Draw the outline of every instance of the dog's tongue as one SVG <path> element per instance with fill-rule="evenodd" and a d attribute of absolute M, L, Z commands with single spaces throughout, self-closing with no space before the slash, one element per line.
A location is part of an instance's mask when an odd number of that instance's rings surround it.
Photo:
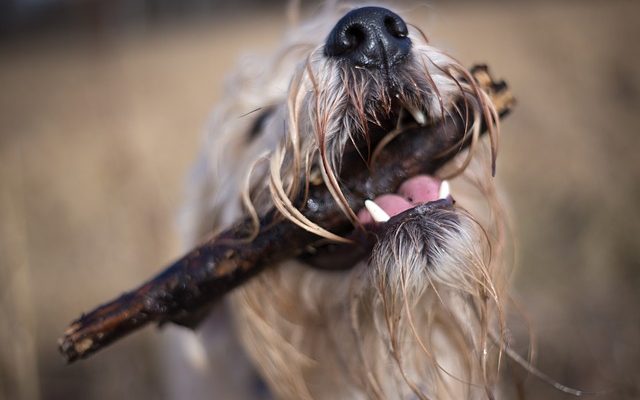
<path fill-rule="evenodd" d="M 385 194 L 375 198 L 374 202 L 391 217 L 416 206 L 427 202 L 434 201 L 439 199 L 442 181 L 436 177 L 425 175 L 418 175 L 402 183 L 396 194 Z M 358 212 L 358 220 L 363 224 L 369 224 L 375 222 L 370 212 L 365 207 Z"/>

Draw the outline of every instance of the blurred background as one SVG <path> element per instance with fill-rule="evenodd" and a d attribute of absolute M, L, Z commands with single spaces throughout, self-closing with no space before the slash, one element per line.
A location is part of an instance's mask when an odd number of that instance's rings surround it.
<path fill-rule="evenodd" d="M 225 74 L 241 54 L 271 51 L 284 31 L 284 1 L 155 0 L 5 0 L 0 3 L 0 399 L 167 399 L 158 347 L 165 332 L 147 328 L 89 359 L 67 367 L 57 352 L 56 340 L 73 317 L 146 279 L 180 254 L 175 218 L 182 197 L 184 177 L 196 153 L 205 121 L 223 86 Z M 640 1 L 444 1 L 432 0 L 425 3 L 397 5 L 439 45 L 466 63 L 488 62 L 494 74 L 507 80 L 519 101 L 516 111 L 505 121 L 497 174 L 511 203 L 517 247 L 514 297 L 526 314 L 537 340 L 537 365 L 558 382 L 585 390 L 604 391 L 597 399 L 640 399 L 640 133 L 638 113 L 640 109 Z M 528 399 L 571 399 L 532 376 L 524 383 Z M 515 343 L 525 349 L 524 328 L 515 326 Z M 302 2 L 307 11 L 318 7 L 312 2 Z"/>

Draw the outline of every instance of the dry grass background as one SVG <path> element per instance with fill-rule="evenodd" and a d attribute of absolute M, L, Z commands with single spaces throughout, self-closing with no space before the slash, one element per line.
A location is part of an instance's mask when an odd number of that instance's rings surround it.
<path fill-rule="evenodd" d="M 180 253 L 174 221 L 181 198 L 183 179 L 196 151 L 208 113 L 221 91 L 225 73 L 241 53 L 271 50 L 281 33 L 281 14 L 275 11 L 248 15 L 244 12 L 210 20 L 95 35 L 37 35 L 0 42 L 0 399 L 141 399 L 166 398 L 158 348 L 162 333 L 150 328 L 85 361 L 66 367 L 56 352 L 56 338 L 77 314 L 141 282 Z M 640 366 L 640 131 L 637 114 L 640 107 L 639 3 L 630 1 L 444 3 L 411 7 L 411 21 L 425 28 L 435 42 L 468 63 L 487 61 L 495 73 L 507 79 L 520 102 L 516 111 L 505 123 L 498 174 L 511 201 L 518 254 L 514 294 L 519 304 L 525 309 L 538 340 L 538 365 L 560 382 L 588 390 L 612 390 L 596 398 L 619 399 L 639 398 Z M 571 398 L 530 377 L 525 384 L 529 399 Z M 525 348 L 524 335 L 516 335 L 516 345 Z"/>

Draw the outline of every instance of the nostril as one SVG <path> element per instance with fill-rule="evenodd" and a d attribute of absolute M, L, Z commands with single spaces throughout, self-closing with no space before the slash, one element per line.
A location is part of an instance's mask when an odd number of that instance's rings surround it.
<path fill-rule="evenodd" d="M 352 24 L 343 26 L 339 30 L 335 30 L 330 34 L 325 47 L 325 52 L 330 56 L 342 56 L 350 53 L 358 49 L 366 40 L 366 33 L 363 28 L 363 27 L 357 24 Z"/>
<path fill-rule="evenodd" d="M 351 25 L 345 32 L 345 42 L 347 50 L 355 49 L 363 43 L 366 39 L 366 34 L 361 26 L 357 25 Z"/>
<path fill-rule="evenodd" d="M 388 33 L 397 38 L 405 38 L 408 34 L 408 30 L 406 24 L 399 18 L 389 15 L 384 18 L 384 24 L 386 29 Z"/>

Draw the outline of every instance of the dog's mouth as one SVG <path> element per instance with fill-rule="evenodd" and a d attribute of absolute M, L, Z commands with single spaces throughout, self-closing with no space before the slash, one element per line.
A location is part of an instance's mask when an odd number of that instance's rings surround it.
<path fill-rule="evenodd" d="M 394 223 L 404 220 L 410 215 L 415 216 L 411 211 L 419 207 L 424 208 L 450 207 L 454 204 L 449 182 L 434 175 L 422 174 L 411 176 L 411 171 L 401 171 L 409 178 L 403 179 L 395 191 L 372 196 L 364 201 L 364 206 L 357 211 L 357 222 L 368 230 L 377 232 L 378 236 L 386 234 L 388 222 L 393 219 Z M 407 119 L 409 125 L 402 129 L 400 135 L 407 134 L 424 134 L 427 129 L 425 113 L 414 110 Z"/>
<path fill-rule="evenodd" d="M 438 201 L 444 205 L 452 204 L 453 201 L 450 195 L 450 190 L 448 181 L 440 179 L 434 176 L 426 175 L 418 175 L 403 182 L 396 193 L 383 194 L 372 200 L 366 200 L 365 205 L 358 213 L 358 221 L 363 225 L 369 225 L 373 223 L 384 223 L 406 211 L 421 205 Z"/>
<path fill-rule="evenodd" d="M 432 211 L 440 209 L 453 209 L 454 201 L 451 195 L 449 182 L 431 174 L 415 173 L 414 168 L 395 168 L 389 179 L 400 183 L 395 190 L 381 193 L 365 184 L 361 186 L 365 191 L 353 194 L 364 200 L 360 207 L 354 207 L 357 217 L 355 226 L 347 236 L 353 243 L 347 244 L 327 243 L 323 241 L 307 248 L 300 257 L 307 264 L 318 269 L 339 270 L 350 269 L 357 263 L 371 257 L 376 243 L 391 240 L 388 236 L 399 229 L 409 221 L 420 220 L 419 226 L 430 226 L 437 222 L 437 216 Z M 351 143 L 343 157 L 342 175 L 352 174 L 354 169 L 376 169 L 376 158 L 388 158 L 403 159 L 397 153 L 397 149 L 408 150 L 411 146 L 410 141 L 390 146 L 386 144 L 407 140 L 407 136 L 433 134 L 430 130 L 437 121 L 429 121 L 424 112 L 402 108 L 402 112 L 394 115 L 381 124 L 369 127 L 369 142 L 365 146 L 375 148 L 365 163 L 363 155 L 366 151 L 361 147 L 356 151 L 357 144 Z M 434 161 L 414 159 L 412 163 L 429 162 Z M 362 176 L 363 170 L 358 175 Z"/>
<path fill-rule="evenodd" d="M 448 180 L 443 180 L 433 175 L 421 174 L 412 176 L 410 171 L 402 171 L 409 177 L 401 182 L 396 191 L 388 193 L 379 194 L 372 198 L 365 200 L 364 205 L 357 213 L 358 222 L 364 226 L 375 224 L 384 224 L 394 217 L 400 218 L 403 212 L 428 203 L 438 202 L 440 206 L 453 205 L 453 200 L 450 194 L 450 186 Z M 403 106 L 400 113 L 400 117 L 389 119 L 392 121 L 397 119 L 397 128 L 380 139 L 378 144 L 381 152 L 385 150 L 383 143 L 389 138 L 394 139 L 394 136 L 418 134 L 425 134 L 430 125 L 438 122 L 429 120 L 426 113 L 418 108 Z M 373 153 L 375 159 L 378 152 L 377 148 Z M 375 168 L 375 164 L 369 167 Z"/>

